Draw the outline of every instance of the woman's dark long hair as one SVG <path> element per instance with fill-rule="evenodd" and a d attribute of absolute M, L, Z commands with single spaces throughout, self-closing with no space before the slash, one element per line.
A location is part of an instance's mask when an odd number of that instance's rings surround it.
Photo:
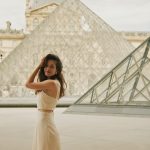
<path fill-rule="evenodd" d="M 63 66 L 61 61 L 57 55 L 51 54 L 47 54 L 45 58 L 44 57 L 44 61 L 43 64 L 38 73 L 38 76 L 37 81 L 39 82 L 50 79 L 54 80 L 56 79 L 60 82 L 61 88 L 60 86 L 60 91 L 59 98 L 63 97 L 65 95 L 65 91 L 64 85 L 65 83 L 67 89 L 67 85 L 65 81 L 64 77 L 62 73 Z M 54 60 L 56 62 L 56 66 L 57 74 L 54 75 L 49 78 L 46 76 L 45 77 L 44 69 L 47 65 L 49 60 Z M 42 90 L 36 90 L 35 93 L 36 94 Z"/>

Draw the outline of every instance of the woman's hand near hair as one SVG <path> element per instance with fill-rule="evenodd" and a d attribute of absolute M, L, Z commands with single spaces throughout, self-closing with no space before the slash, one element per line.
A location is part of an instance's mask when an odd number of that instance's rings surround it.
<path fill-rule="evenodd" d="M 39 67 L 42 67 L 44 63 L 45 58 L 44 56 L 41 60 L 40 65 L 39 63 Z"/>
<path fill-rule="evenodd" d="M 34 82 L 35 77 L 37 74 L 39 70 L 43 65 L 45 57 L 44 56 L 41 60 L 40 64 L 38 65 L 29 77 L 25 84 L 26 87 L 29 87 L 30 84 Z"/>

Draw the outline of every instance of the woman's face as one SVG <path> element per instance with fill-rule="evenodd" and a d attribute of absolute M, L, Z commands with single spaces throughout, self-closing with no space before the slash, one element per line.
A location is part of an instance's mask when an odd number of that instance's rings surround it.
<path fill-rule="evenodd" d="M 55 75 L 57 71 L 56 69 L 56 65 L 54 60 L 48 60 L 47 64 L 44 68 L 44 70 L 45 76 L 49 77 Z"/>

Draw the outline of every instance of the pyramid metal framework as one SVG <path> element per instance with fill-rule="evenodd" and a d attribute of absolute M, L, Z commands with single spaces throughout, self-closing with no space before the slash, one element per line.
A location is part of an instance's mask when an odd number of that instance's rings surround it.
<path fill-rule="evenodd" d="M 65 111 L 68 112 L 78 111 L 77 112 L 83 111 L 84 107 L 77 109 L 79 105 L 80 106 L 91 106 L 91 105 L 95 106 L 100 109 L 104 108 L 105 106 L 109 106 L 109 108 L 116 108 L 114 107 L 121 108 L 123 108 L 118 106 L 131 106 L 132 109 L 139 106 L 149 106 L 149 108 L 145 111 L 150 111 L 150 38 L 149 38 L 145 41 L 137 48 L 131 53 L 114 68 L 100 80 L 84 94 L 72 105 Z M 90 112 L 90 108 L 86 108 L 85 112 Z M 105 110 L 101 111 L 103 112 L 107 111 Z M 95 110 L 92 111 L 96 111 L 96 108 Z M 112 112 L 110 113 L 113 113 L 113 109 Z"/>
<path fill-rule="evenodd" d="M 0 93 L 2 97 L 4 92 L 9 92 L 8 96 L 14 97 L 25 96 L 34 96 L 34 89 L 32 93 L 31 90 L 24 87 L 24 85 L 28 77 L 39 63 L 41 58 L 47 54 L 52 53 L 58 55 L 62 61 L 63 65 L 63 72 L 68 86 L 67 87 L 66 95 L 82 95 L 86 91 L 93 85 L 105 74 L 109 71 L 131 52 L 134 49 L 132 45 L 124 39 L 113 29 L 99 17 L 88 8 L 84 4 L 78 0 L 66 0 L 51 13 L 49 15 L 43 22 L 32 31 L 30 35 L 27 35 L 20 45 L 5 58 L 0 64 Z M 120 56 L 116 58 L 116 54 Z"/>

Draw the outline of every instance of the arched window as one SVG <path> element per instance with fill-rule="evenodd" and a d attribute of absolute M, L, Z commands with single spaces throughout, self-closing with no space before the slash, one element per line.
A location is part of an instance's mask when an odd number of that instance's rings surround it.
<path fill-rule="evenodd" d="M 34 28 L 39 24 L 39 20 L 36 18 L 34 18 L 33 21 L 33 28 Z"/>
<path fill-rule="evenodd" d="M 0 63 L 1 61 L 4 57 L 4 51 L 0 49 Z"/>

